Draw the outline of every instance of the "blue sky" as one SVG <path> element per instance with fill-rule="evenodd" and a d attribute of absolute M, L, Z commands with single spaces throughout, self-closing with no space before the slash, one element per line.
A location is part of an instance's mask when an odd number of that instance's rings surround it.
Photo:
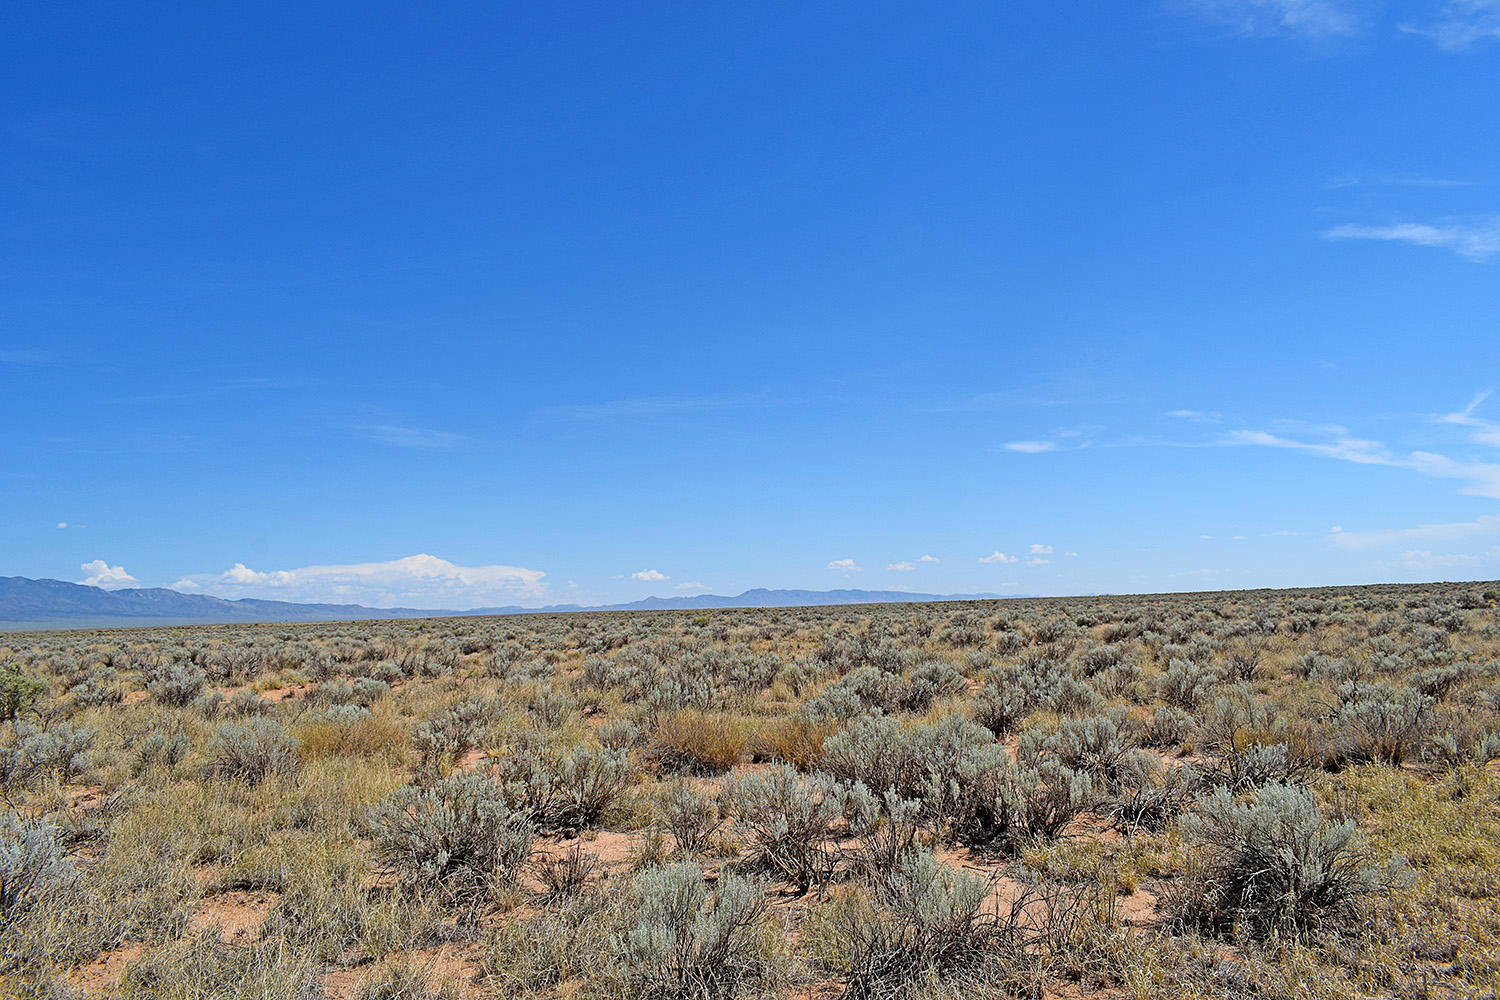
<path fill-rule="evenodd" d="M 1500 392 L 1500 241 L 1500 0 L 1176 0 L 1160 3 L 817 4 L 413 5 L 44 4 L 22 0 L 0 12 L 0 573 L 272 598 L 436 607 L 607 601 L 758 586 L 1064 594 L 1500 577 Z"/>

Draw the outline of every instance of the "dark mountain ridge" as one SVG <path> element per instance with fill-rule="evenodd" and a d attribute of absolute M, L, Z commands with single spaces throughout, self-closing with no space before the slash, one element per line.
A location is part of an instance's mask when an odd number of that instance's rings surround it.
<path fill-rule="evenodd" d="M 827 591 L 752 589 L 735 596 L 707 595 L 676 597 L 651 597 L 629 603 L 593 606 L 564 604 L 533 608 L 510 606 L 457 610 L 400 608 L 375 608 L 354 604 L 307 604 L 255 599 L 230 599 L 183 593 L 163 588 L 130 588 L 113 590 L 49 579 L 0 576 L 0 627 L 124 624 L 191 624 L 334 621 L 627 610 L 692 610 L 743 607 L 778 607 L 996 599 L 1002 594 L 945 595 L 849 589 Z"/>

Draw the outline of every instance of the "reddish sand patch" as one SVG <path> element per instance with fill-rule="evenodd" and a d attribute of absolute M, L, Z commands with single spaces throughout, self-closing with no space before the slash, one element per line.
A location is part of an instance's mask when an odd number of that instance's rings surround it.
<path fill-rule="evenodd" d="M 189 921 L 190 933 L 194 934 L 215 927 L 221 940 L 229 944 L 252 939 L 256 930 L 274 906 L 279 896 L 265 891 L 230 891 L 200 900 Z"/>
<path fill-rule="evenodd" d="M 481 947 L 474 945 L 445 944 L 440 946 L 394 953 L 377 962 L 360 967 L 335 969 L 323 976 L 324 995 L 327 1000 L 353 1000 L 368 985 L 379 980 L 392 970 L 404 968 L 418 971 L 425 978 L 429 988 L 447 987 L 456 991 L 460 997 L 477 997 L 483 994 L 476 982 L 480 973 Z"/>
<path fill-rule="evenodd" d="M 317 683 L 307 683 L 305 684 L 296 684 L 260 692 L 260 697 L 269 702 L 278 703 L 289 698 L 298 697 L 311 691 L 317 687 Z"/>
<path fill-rule="evenodd" d="M 69 984 L 77 988 L 85 996 L 99 996 L 115 992 L 127 967 L 143 953 L 144 947 L 139 944 L 129 944 L 100 955 L 92 961 L 74 970 L 67 977 Z"/>
<path fill-rule="evenodd" d="M 1145 889 L 1140 889 L 1127 896 L 1118 897 L 1117 912 L 1124 923 L 1134 926 L 1142 927 L 1155 924 L 1158 919 L 1157 907 L 1159 898 L 1156 893 Z"/>

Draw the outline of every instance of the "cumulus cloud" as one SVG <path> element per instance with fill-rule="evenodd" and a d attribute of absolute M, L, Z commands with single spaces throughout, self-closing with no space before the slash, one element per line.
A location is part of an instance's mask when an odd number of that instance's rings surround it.
<path fill-rule="evenodd" d="M 56 528 L 59 530 L 76 530 L 83 529 L 85 526 L 81 524 L 76 524 L 65 521 L 61 521 L 56 524 Z"/>
<path fill-rule="evenodd" d="M 1029 553 L 1032 555 L 1051 555 L 1055 549 L 1050 545 L 1038 543 L 1034 543 L 1029 546 Z"/>
<path fill-rule="evenodd" d="M 1334 227 L 1323 234 L 1326 240 L 1366 240 L 1407 243 L 1418 246 L 1448 250 L 1466 259 L 1477 262 L 1484 261 L 1500 253 L 1500 217 L 1473 222 L 1456 222 L 1439 225 L 1409 222 L 1378 226 L 1349 224 Z"/>
<path fill-rule="evenodd" d="M 667 580 L 669 578 L 657 570 L 653 569 L 644 569 L 631 574 L 631 579 L 640 582 L 655 582 Z"/>
<path fill-rule="evenodd" d="M 1050 559 L 1039 557 L 1031 557 L 1026 560 L 1026 565 L 1035 567 L 1045 565 L 1050 563 Z"/>
<path fill-rule="evenodd" d="M 831 560 L 827 565 L 828 569 L 839 571 L 846 574 L 851 573 L 862 572 L 863 568 L 855 563 L 854 559 L 848 558 Z"/>
<path fill-rule="evenodd" d="M 937 563 L 941 560 L 929 554 L 925 554 L 916 561 L 923 563 Z"/>
<path fill-rule="evenodd" d="M 887 568 L 890 571 L 896 571 L 903 572 L 914 571 L 917 567 L 915 563 L 910 561 L 903 561 L 889 564 Z"/>
<path fill-rule="evenodd" d="M 1005 554 L 995 549 L 990 555 L 986 556 L 980 557 L 979 562 L 989 564 L 1005 564 L 1019 562 L 1018 557 Z"/>
<path fill-rule="evenodd" d="M 334 603 L 356 603 L 376 607 L 405 607 L 460 610 L 541 598 L 546 590 L 544 571 L 504 565 L 464 566 L 424 553 L 386 562 L 310 566 L 287 570 L 256 571 L 239 562 L 223 573 L 186 575 L 172 585 L 173 589 L 202 592 L 230 598 L 254 597 L 297 602 Z"/>
<path fill-rule="evenodd" d="M 97 559 L 80 565 L 81 570 L 87 577 L 79 582 L 84 585 L 98 587 L 105 589 L 116 589 L 136 586 L 139 582 L 121 566 L 110 566 L 104 559 Z"/>

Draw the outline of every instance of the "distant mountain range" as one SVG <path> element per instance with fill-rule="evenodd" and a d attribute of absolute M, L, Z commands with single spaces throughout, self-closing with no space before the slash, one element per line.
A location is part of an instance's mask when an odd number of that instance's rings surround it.
<path fill-rule="evenodd" d="M 0 631 L 30 627 L 92 627 L 124 625 L 335 621 L 632 610 L 687 610 L 750 607 L 779 607 L 998 599 L 1004 594 L 937 595 L 897 591 L 835 590 L 827 591 L 752 589 L 735 596 L 652 597 L 623 604 L 592 606 L 565 604 L 534 608 L 512 606 L 459 610 L 396 608 L 374 608 L 352 604 L 305 604 L 253 599 L 231 600 L 158 588 L 135 588 L 112 590 L 48 579 L 0 576 Z"/>

